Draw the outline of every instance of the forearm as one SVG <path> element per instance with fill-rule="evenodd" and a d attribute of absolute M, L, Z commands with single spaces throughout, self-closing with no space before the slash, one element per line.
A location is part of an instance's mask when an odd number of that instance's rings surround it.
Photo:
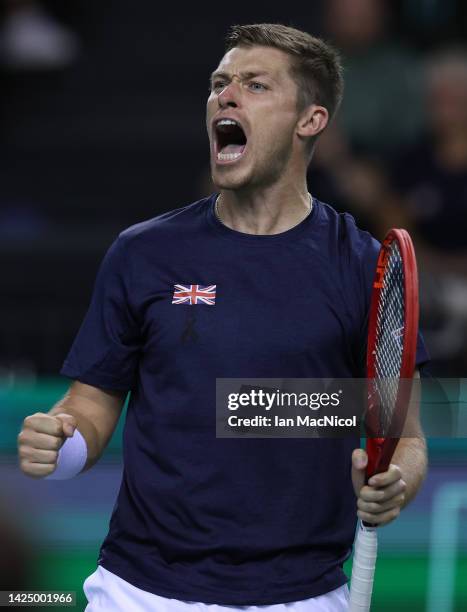
<path fill-rule="evenodd" d="M 358 517 L 370 524 L 384 525 L 395 519 L 403 508 L 414 498 L 422 483 L 427 471 L 427 456 L 426 443 L 419 419 L 420 403 L 420 393 L 419 372 L 416 370 L 411 393 L 411 399 L 403 430 L 403 434 L 398 443 L 389 468 L 384 472 L 373 475 L 365 486 L 363 471 L 366 465 L 366 461 L 361 461 L 361 449 L 355 449 L 352 458 L 352 478 L 357 497 Z"/>
<path fill-rule="evenodd" d="M 98 461 L 105 449 L 117 424 L 125 399 L 126 393 L 107 391 L 77 382 L 75 382 L 65 396 L 51 410 L 48 414 L 55 415 L 63 413 L 72 415 L 76 420 L 78 429 L 86 441 L 87 451 L 87 458 L 86 463 L 82 471 L 89 469 Z"/>
<path fill-rule="evenodd" d="M 50 415 L 56 415 L 62 413 L 69 414 L 76 418 L 77 428 L 84 438 L 86 442 L 87 452 L 87 456 L 86 463 L 82 471 L 89 469 L 97 462 L 103 452 L 102 443 L 98 431 L 90 419 L 86 416 L 87 410 L 83 410 L 82 402 L 67 394 L 64 398 L 59 401 L 49 412 Z"/>
<path fill-rule="evenodd" d="M 420 374 L 417 368 L 414 376 L 411 393 L 411 398 L 403 432 L 403 436 L 400 439 L 393 456 L 392 463 L 398 465 L 401 471 L 402 477 L 406 485 L 404 501 L 401 507 L 405 507 L 416 495 L 426 475 L 427 467 L 427 450 L 425 437 L 421 426 L 420 419 L 421 389 Z"/>
<path fill-rule="evenodd" d="M 406 484 L 405 495 L 402 507 L 405 507 L 416 495 L 426 475 L 427 469 L 427 451 L 425 437 L 421 434 L 418 438 L 401 438 L 397 446 L 393 456 L 392 463 L 399 466 L 403 480 Z"/>

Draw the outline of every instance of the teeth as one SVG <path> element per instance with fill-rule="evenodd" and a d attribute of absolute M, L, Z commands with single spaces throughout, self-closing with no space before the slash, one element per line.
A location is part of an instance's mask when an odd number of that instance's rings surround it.
<path fill-rule="evenodd" d="M 216 125 L 218 126 L 221 125 L 237 125 L 237 122 L 233 120 L 229 119 L 223 119 L 219 121 L 218 121 Z"/>
<path fill-rule="evenodd" d="M 234 160 L 238 158 L 243 154 L 241 153 L 223 153 L 219 152 L 217 156 L 219 160 L 224 160 L 222 161 L 229 160 Z"/>

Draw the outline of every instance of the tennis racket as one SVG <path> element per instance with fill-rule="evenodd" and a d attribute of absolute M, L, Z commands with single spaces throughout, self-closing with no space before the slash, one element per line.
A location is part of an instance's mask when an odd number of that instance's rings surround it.
<path fill-rule="evenodd" d="M 418 328 L 418 282 L 416 260 L 412 242 L 408 233 L 401 229 L 391 229 L 387 234 L 380 249 L 372 291 L 368 331 L 367 358 L 368 399 L 365 421 L 368 462 L 366 473 L 367 480 L 373 475 L 387 470 L 403 429 L 410 400 L 412 379 L 414 374 Z M 373 582 L 377 553 L 377 536 L 376 527 L 360 521 L 356 535 L 351 581 L 349 611 L 362 612 L 370 610 Z"/>

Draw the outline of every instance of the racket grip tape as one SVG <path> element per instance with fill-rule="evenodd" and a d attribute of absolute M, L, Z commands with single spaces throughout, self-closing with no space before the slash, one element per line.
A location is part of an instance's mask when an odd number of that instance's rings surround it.
<path fill-rule="evenodd" d="M 355 543 L 350 590 L 350 595 L 349 612 L 368 612 L 370 609 L 377 552 L 377 535 L 376 528 L 372 527 L 367 527 L 360 522 L 357 537 Z"/>

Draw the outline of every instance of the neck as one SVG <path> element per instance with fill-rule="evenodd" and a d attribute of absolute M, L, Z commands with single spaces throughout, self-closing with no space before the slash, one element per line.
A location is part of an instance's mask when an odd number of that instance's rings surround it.
<path fill-rule="evenodd" d="M 231 229 L 248 234 L 271 235 L 284 232 L 298 224 L 310 213 L 311 201 L 305 181 L 300 185 L 289 185 L 280 187 L 274 186 L 266 188 L 245 191 L 221 189 L 218 201 L 218 212 L 221 222 Z"/>

